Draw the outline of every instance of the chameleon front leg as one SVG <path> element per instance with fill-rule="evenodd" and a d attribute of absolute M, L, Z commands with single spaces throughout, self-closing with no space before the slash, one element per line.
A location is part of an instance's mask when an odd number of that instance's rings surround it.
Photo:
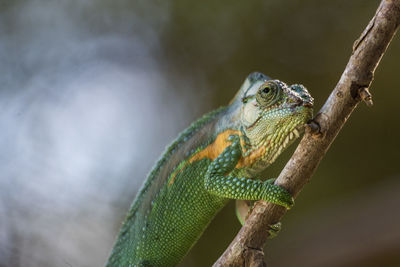
<path fill-rule="evenodd" d="M 244 224 L 244 223 L 247 219 L 247 218 L 250 214 L 253 208 L 255 201 L 249 200 L 247 200 L 237 199 L 235 204 L 236 208 L 235 207 L 236 213 L 236 215 L 239 221 L 243 226 Z M 267 180 L 263 183 L 269 183 L 273 184 L 276 179 L 274 178 L 272 178 Z"/>
<path fill-rule="evenodd" d="M 229 173 L 233 171 L 240 158 L 242 155 L 242 151 L 239 136 L 233 135 L 228 140 L 232 142 L 210 165 L 205 176 L 205 188 L 211 193 L 225 198 L 249 200 L 263 200 L 271 202 L 275 204 L 283 206 L 289 209 L 293 204 L 293 198 L 285 189 L 274 184 L 269 181 L 263 182 L 259 180 L 250 179 L 245 177 L 237 177 L 229 176 Z"/>

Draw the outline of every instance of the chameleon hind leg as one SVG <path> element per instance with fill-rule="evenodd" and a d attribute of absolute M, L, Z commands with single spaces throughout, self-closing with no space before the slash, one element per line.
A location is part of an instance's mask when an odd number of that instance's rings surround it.
<path fill-rule="evenodd" d="M 242 151 L 240 141 L 240 137 L 236 135 L 231 135 L 228 140 L 232 143 L 214 160 L 213 160 L 209 166 L 205 176 L 204 185 L 206 190 L 211 193 L 219 196 L 232 199 L 255 200 L 263 200 L 271 202 L 275 204 L 283 206 L 289 209 L 293 205 L 294 201 L 290 193 L 281 187 L 273 184 L 270 180 L 263 182 L 259 180 L 250 179 L 245 177 L 234 177 L 229 175 L 234 169 L 239 160 L 242 156 Z"/>
<path fill-rule="evenodd" d="M 236 215 L 240 223 L 243 225 L 247 218 L 250 214 L 253 208 L 254 202 L 255 201 L 245 200 L 236 200 Z M 273 184 L 275 180 L 275 178 L 272 178 L 267 180 L 263 183 L 268 183 Z"/>
<path fill-rule="evenodd" d="M 254 201 L 242 200 L 236 200 L 236 214 L 239 221 L 243 226 L 245 222 L 253 209 Z M 269 225 L 267 230 L 268 234 L 268 238 L 271 239 L 277 236 L 279 233 L 281 229 L 281 222 L 277 222 L 279 223 Z"/>
<path fill-rule="evenodd" d="M 243 226 L 244 224 L 251 212 L 253 208 L 255 202 L 254 201 L 244 200 L 236 200 L 236 214 L 239 221 Z M 268 232 L 268 238 L 272 239 L 278 235 L 281 229 L 281 222 L 277 222 L 279 223 L 269 225 L 267 232 Z M 272 178 L 267 180 L 264 182 L 267 183 L 273 184 L 276 178 Z"/>
<path fill-rule="evenodd" d="M 236 208 L 235 206 L 236 215 L 238 219 L 242 226 L 243 226 L 248 217 L 252 210 L 254 202 L 253 201 L 245 200 L 236 200 L 235 203 Z"/>

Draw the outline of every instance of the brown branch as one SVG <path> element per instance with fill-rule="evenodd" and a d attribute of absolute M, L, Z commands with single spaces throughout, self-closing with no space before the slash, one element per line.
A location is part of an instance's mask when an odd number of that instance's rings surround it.
<path fill-rule="evenodd" d="M 354 44 L 352 54 L 346 67 L 339 81 L 326 102 L 314 119 L 293 155 L 284 168 L 275 183 L 285 188 L 296 197 L 314 172 L 331 144 L 346 121 L 359 102 L 363 100 L 368 104 L 372 104 L 371 96 L 368 90 L 373 78 L 374 72 L 400 23 L 400 0 L 383 0 L 380 4 L 375 15 L 359 38 Z M 245 224 L 227 249 L 213 266 L 265 266 L 262 248 L 267 239 L 266 230 L 269 225 L 279 222 L 286 211 L 285 208 L 262 201 L 258 201 Z"/>

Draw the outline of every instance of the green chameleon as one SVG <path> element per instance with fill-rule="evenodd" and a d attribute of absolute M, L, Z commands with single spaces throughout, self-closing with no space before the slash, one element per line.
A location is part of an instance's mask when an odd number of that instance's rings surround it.
<path fill-rule="evenodd" d="M 239 91 L 228 106 L 220 108 L 205 115 L 180 134 L 178 138 L 170 145 L 152 170 L 133 203 L 120 232 L 108 262 L 107 266 L 133 267 L 138 266 L 173 266 L 178 264 L 198 239 L 213 218 L 230 199 L 243 200 L 265 200 L 289 208 L 293 205 L 293 198 L 285 189 L 273 184 L 273 178 L 264 182 L 257 179 L 261 171 L 274 161 L 280 153 L 299 136 L 305 124 L 312 116 L 313 99 L 304 86 L 298 84 L 289 86 L 278 80 L 273 80 L 261 73 L 252 73 L 247 78 Z"/>

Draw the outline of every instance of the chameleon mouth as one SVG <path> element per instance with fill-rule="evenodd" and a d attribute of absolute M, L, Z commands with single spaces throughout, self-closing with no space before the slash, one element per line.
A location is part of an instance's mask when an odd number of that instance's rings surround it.
<path fill-rule="evenodd" d="M 303 102 L 303 106 L 309 108 L 313 108 L 313 103 L 309 102 Z"/>
<path fill-rule="evenodd" d="M 295 103 L 294 102 L 292 106 L 293 108 L 302 107 L 313 108 L 313 103 L 309 101 L 299 100 L 297 101 Z"/>

